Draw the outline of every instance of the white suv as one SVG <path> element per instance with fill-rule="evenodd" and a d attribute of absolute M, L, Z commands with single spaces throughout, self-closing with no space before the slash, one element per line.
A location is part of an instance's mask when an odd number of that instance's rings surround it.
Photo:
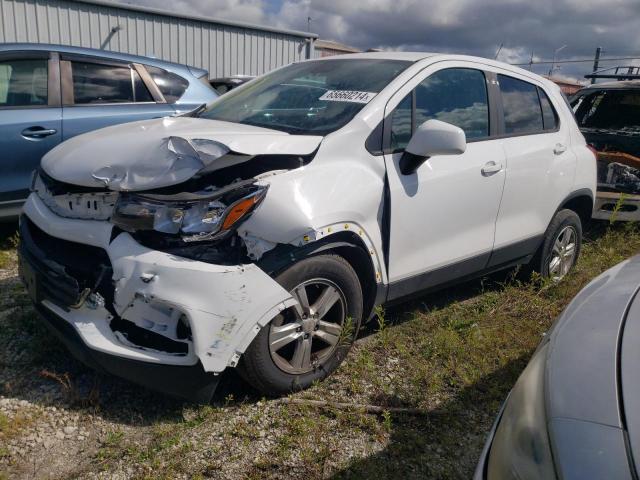
<path fill-rule="evenodd" d="M 64 142 L 44 157 L 21 220 L 21 273 L 40 314 L 77 356 L 90 365 L 169 393 L 204 401 L 210 399 L 222 371 L 236 365 L 253 386 L 270 396 L 305 387 L 336 370 L 373 307 L 442 285 L 522 263 L 559 281 L 577 260 L 581 243 L 581 223 L 591 216 L 596 182 L 596 164 L 558 87 L 527 71 L 482 58 L 418 53 L 370 53 L 296 63 L 244 84 L 192 117 L 158 119 L 105 128 Z"/>

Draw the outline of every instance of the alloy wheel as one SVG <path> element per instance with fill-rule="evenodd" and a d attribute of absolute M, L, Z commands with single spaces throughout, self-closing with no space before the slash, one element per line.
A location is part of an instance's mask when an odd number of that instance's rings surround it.
<path fill-rule="evenodd" d="M 344 294 L 336 284 L 327 279 L 317 278 L 300 283 L 290 292 L 298 304 L 285 311 L 271 322 L 269 334 L 269 350 L 274 363 L 283 371 L 290 374 L 303 374 L 314 370 L 330 358 L 340 343 L 347 313 L 347 306 Z"/>
<path fill-rule="evenodd" d="M 577 233 L 574 227 L 570 225 L 563 228 L 557 236 L 554 242 L 549 261 L 548 266 L 549 275 L 553 281 L 559 281 L 564 278 L 574 264 L 577 248 Z"/>

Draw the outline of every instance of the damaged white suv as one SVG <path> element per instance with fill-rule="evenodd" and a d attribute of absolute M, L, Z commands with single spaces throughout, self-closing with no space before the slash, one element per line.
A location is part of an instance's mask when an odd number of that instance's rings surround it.
<path fill-rule="evenodd" d="M 337 369 L 373 307 L 449 283 L 521 263 L 560 280 L 576 261 L 581 245 L 581 222 L 591 216 L 596 182 L 596 160 L 586 144 L 558 87 L 537 75 L 493 61 L 469 57 L 410 53 L 370 53 L 296 63 L 245 84 L 191 117 L 157 119 L 107 128 L 67 140 L 44 157 L 21 220 L 21 275 L 41 315 L 77 357 L 94 367 L 175 395 L 207 401 L 225 368 L 238 366 L 251 384 L 269 396 L 307 387 Z"/>

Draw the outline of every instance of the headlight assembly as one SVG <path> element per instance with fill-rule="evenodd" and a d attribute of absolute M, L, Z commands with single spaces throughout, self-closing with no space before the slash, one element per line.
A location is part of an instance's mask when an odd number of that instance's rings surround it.
<path fill-rule="evenodd" d="M 510 479 L 519 480 L 552 479 L 556 478 L 548 433 L 545 406 L 545 398 L 544 375 L 549 342 L 539 348 L 518 380 L 510 395 L 499 423 L 490 449 L 487 473 L 487 480 L 499 479 L 504 480 Z"/>
<path fill-rule="evenodd" d="M 263 186 L 243 184 L 232 189 L 227 188 L 212 192 L 202 192 L 194 194 L 162 195 L 128 193 L 120 195 L 111 221 L 123 230 L 131 232 L 154 231 L 182 238 L 186 242 L 193 242 L 220 239 L 230 232 L 256 208 L 266 195 L 267 187 Z"/>

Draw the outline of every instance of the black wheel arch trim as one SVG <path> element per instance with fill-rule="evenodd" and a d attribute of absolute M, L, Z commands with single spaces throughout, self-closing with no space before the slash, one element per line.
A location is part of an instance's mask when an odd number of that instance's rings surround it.
<path fill-rule="evenodd" d="M 303 259 L 322 254 L 332 252 L 340 254 L 345 257 L 352 257 L 344 254 L 350 251 L 356 253 L 369 270 L 368 274 L 369 278 L 361 278 L 361 272 L 353 263 L 354 258 L 345 258 L 352 266 L 360 278 L 365 302 L 363 322 L 367 320 L 373 311 L 375 306 L 383 303 L 386 298 L 387 286 L 382 282 L 377 282 L 375 274 L 376 269 L 366 246 L 358 236 L 351 232 L 338 232 L 327 237 L 301 246 L 297 246 L 289 244 L 280 244 L 266 254 L 259 260 L 254 263 L 271 277 L 275 277 L 284 270 Z"/>

